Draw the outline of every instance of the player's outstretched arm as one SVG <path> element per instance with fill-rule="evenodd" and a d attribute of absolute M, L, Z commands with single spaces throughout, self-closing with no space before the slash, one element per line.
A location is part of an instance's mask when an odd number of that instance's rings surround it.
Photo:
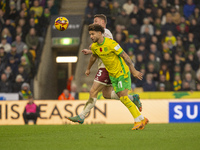
<path fill-rule="evenodd" d="M 88 49 L 83 49 L 82 52 L 84 55 L 92 54 L 92 51 Z"/>
<path fill-rule="evenodd" d="M 97 55 L 93 54 L 92 54 L 89 61 L 86 72 L 85 71 L 86 76 L 89 76 L 90 72 L 90 70 L 92 66 L 95 62 L 97 58 Z"/>
<path fill-rule="evenodd" d="M 124 60 L 129 67 L 131 73 L 134 77 L 139 79 L 140 80 L 144 79 L 143 78 L 143 74 L 135 69 L 135 68 L 130 58 L 127 54 L 127 53 L 123 51 L 120 55 Z"/>

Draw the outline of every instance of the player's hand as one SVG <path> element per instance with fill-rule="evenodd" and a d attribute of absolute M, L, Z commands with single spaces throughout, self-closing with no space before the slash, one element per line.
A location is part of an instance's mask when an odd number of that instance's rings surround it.
<path fill-rule="evenodd" d="M 91 50 L 85 49 L 82 50 L 82 51 L 84 55 L 87 55 L 92 53 Z"/>
<path fill-rule="evenodd" d="M 133 75 L 134 77 L 140 80 L 144 79 L 143 78 L 143 74 L 141 72 L 137 71 L 135 71 Z"/>
<path fill-rule="evenodd" d="M 85 72 L 86 76 L 89 76 L 90 72 L 91 71 L 87 69 Z"/>

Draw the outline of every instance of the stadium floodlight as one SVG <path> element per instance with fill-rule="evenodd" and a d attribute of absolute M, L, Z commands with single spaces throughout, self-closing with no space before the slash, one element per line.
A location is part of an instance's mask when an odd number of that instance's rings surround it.
<path fill-rule="evenodd" d="M 56 62 L 59 63 L 76 63 L 78 59 L 78 57 L 76 56 L 60 56 L 56 57 Z"/>

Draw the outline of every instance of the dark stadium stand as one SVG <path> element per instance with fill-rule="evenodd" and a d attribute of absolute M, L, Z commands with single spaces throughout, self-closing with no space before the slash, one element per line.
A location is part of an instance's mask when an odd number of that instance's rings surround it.
<path fill-rule="evenodd" d="M 112 31 L 114 38 L 129 55 L 135 64 L 136 69 L 144 73 L 144 79 L 141 81 L 132 78 L 132 88 L 138 87 L 143 88 L 143 91 L 200 91 L 200 15 L 200 1 L 196 0 L 183 0 L 185 1 L 177 0 L 173 1 L 169 0 L 127 0 L 118 0 L 114 1 L 110 0 L 107 1 L 103 0 L 95 1 L 97 0 L 89 0 L 85 12 L 85 24 L 92 24 L 93 16 L 98 13 L 106 14 L 108 21 L 107 28 Z"/>
<path fill-rule="evenodd" d="M 7 0 L 5 1 L 1 1 L 0 6 L 0 29 L 1 33 L 0 38 L 0 73 L 1 77 L 0 86 L 0 92 L 7 93 L 15 92 L 16 93 L 21 91 L 21 87 L 23 83 L 29 84 L 32 91 L 28 93 L 33 93 L 33 80 L 38 68 L 44 44 L 47 28 L 50 22 L 50 15 L 57 15 L 60 7 L 60 0 Z"/>

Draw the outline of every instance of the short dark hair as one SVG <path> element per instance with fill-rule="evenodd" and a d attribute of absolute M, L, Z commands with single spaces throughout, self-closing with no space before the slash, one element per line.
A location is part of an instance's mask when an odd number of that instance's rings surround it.
<path fill-rule="evenodd" d="M 93 17 L 96 18 L 97 18 L 97 17 L 103 20 L 104 20 L 105 24 L 107 24 L 107 17 L 103 14 L 97 14 Z"/>
<path fill-rule="evenodd" d="M 101 25 L 95 24 L 90 24 L 88 28 L 88 31 L 101 31 L 99 32 L 104 33 L 104 29 Z"/>

